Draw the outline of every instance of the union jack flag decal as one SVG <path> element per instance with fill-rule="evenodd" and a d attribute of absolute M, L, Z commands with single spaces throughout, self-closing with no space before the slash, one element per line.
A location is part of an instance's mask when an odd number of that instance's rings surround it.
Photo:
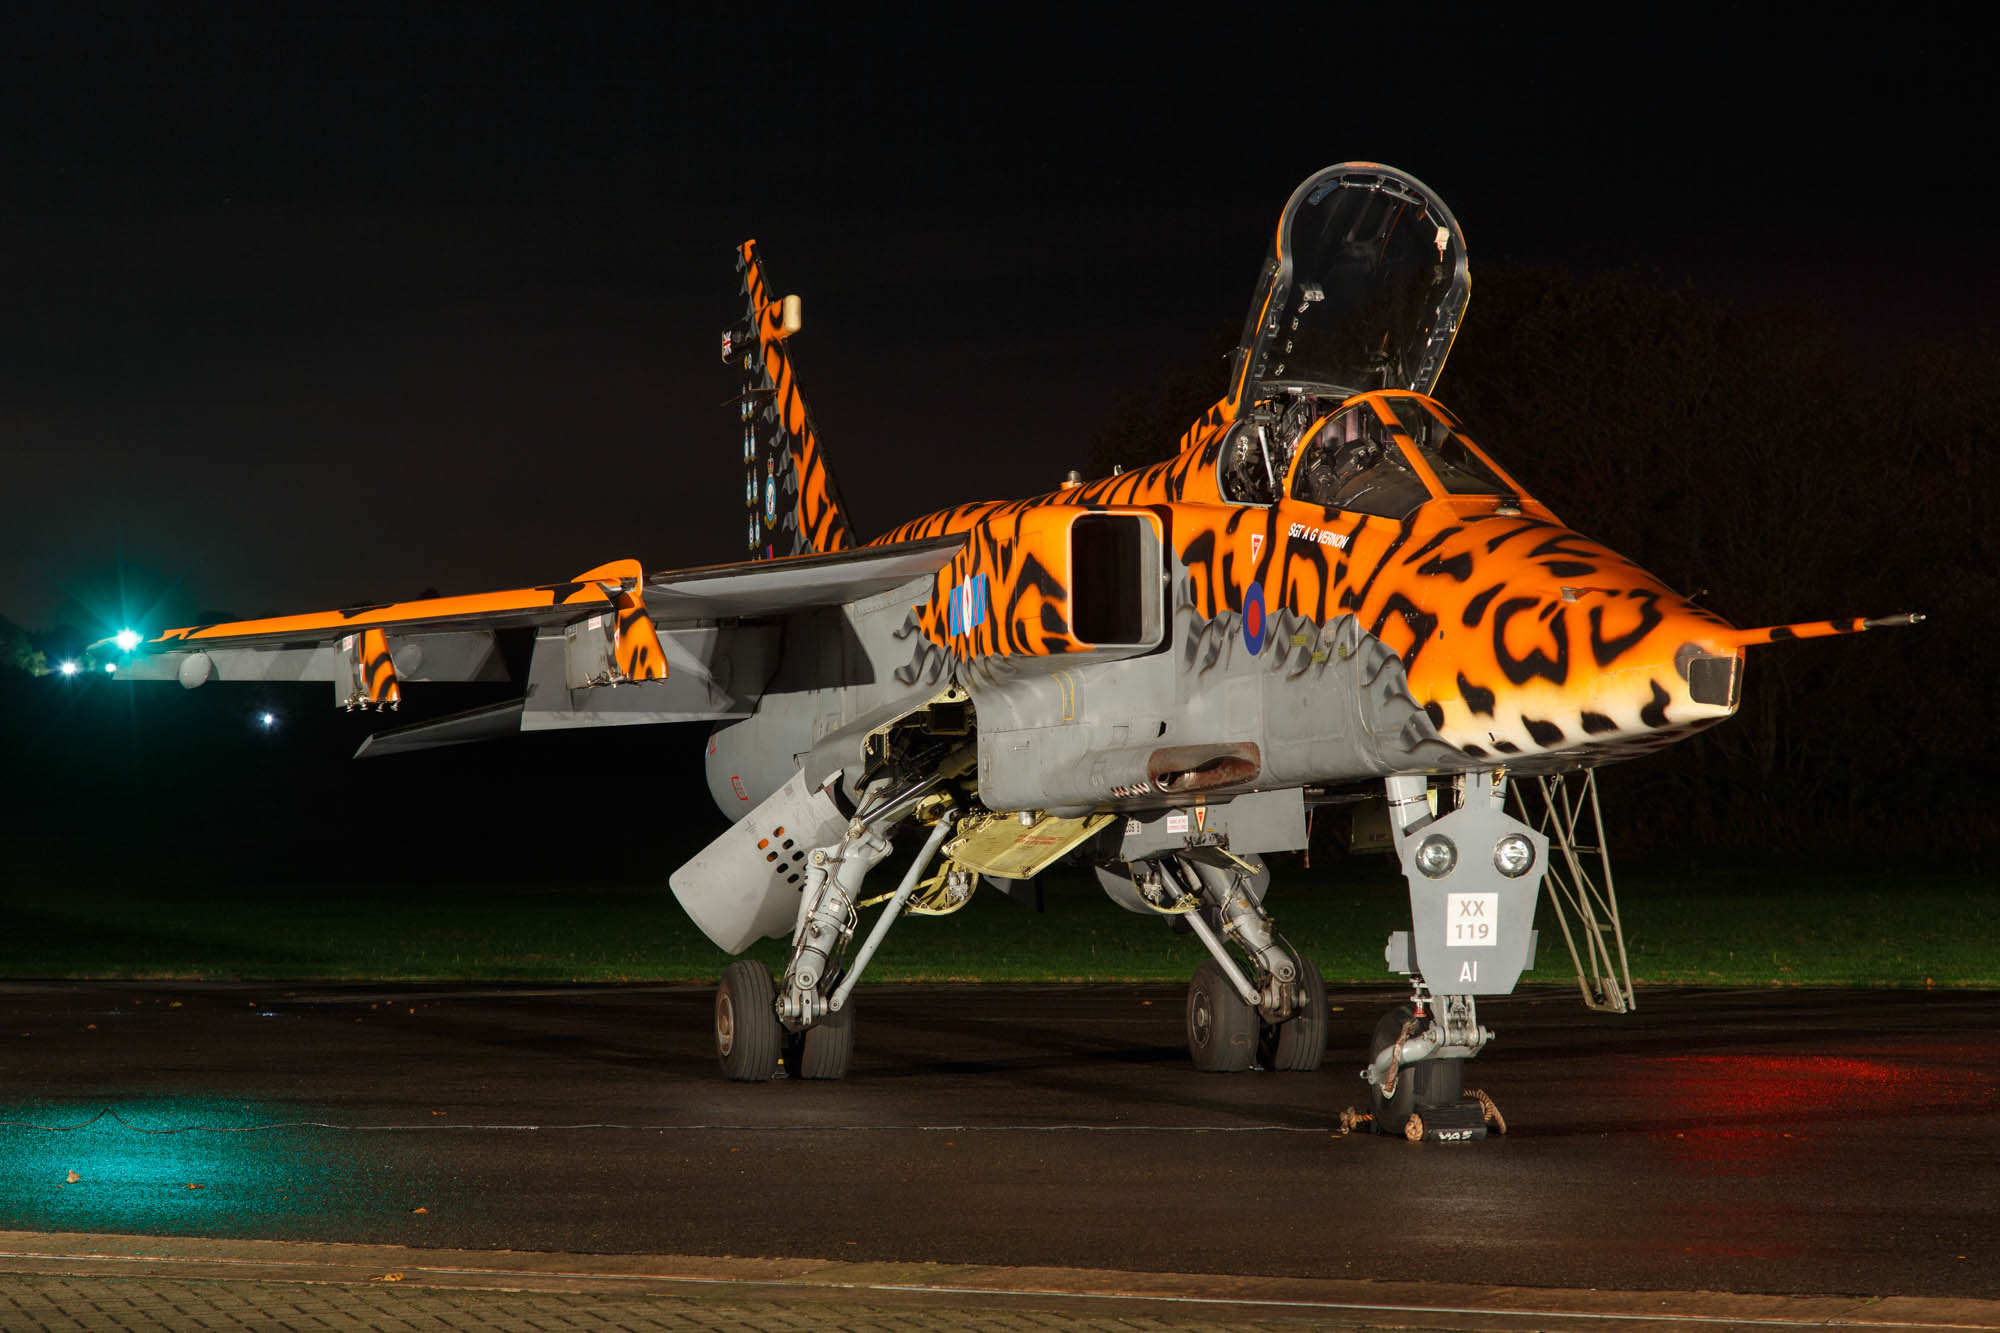
<path fill-rule="evenodd" d="M 953 636 L 969 636 L 986 620 L 988 603 L 987 576 L 980 572 L 952 590 L 949 596 L 947 630 Z"/>

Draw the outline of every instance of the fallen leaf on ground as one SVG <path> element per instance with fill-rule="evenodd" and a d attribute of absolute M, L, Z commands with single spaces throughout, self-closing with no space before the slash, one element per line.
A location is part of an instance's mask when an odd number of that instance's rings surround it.
<path fill-rule="evenodd" d="M 81 1178 L 79 1174 L 73 1170 L 67 1172 L 66 1183 L 77 1183 Z"/>
<path fill-rule="evenodd" d="M 372 1281 L 383 1282 L 399 1282 L 403 1280 L 405 1275 L 401 1272 L 391 1272 L 371 1279 Z"/>
<path fill-rule="evenodd" d="M 185 1186 L 189 1190 L 196 1190 L 205 1189 L 205 1184 L 190 1182 Z"/>
<path fill-rule="evenodd" d="M 427 1207 L 420 1206 L 409 1210 L 413 1214 L 427 1214 L 428 1210 Z"/>

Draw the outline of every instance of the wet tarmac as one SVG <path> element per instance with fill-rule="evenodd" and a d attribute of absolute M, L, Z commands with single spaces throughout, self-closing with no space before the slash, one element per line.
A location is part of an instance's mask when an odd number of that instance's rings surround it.
<path fill-rule="evenodd" d="M 1181 1047 L 1183 992 L 1159 987 L 877 987 L 862 991 L 856 1069 L 843 1083 L 726 1084 L 714 1070 L 705 987 L 246 987 L 188 984 L 8 983 L 0 999 L 0 1228 L 594 1253 L 734 1255 L 1647 1290 L 2000 1298 L 2000 994 L 1644 991 L 1634 1015 L 1588 1015 L 1570 990 L 1528 993 L 1481 1006 L 1499 1039 L 1466 1075 L 1504 1110 L 1511 1133 L 1473 1145 L 1439 1145 L 1337 1133 L 1338 1111 L 1364 1099 L 1355 1071 L 1390 990 L 1336 992 L 1329 1063 L 1317 1074 L 1197 1074 Z"/>

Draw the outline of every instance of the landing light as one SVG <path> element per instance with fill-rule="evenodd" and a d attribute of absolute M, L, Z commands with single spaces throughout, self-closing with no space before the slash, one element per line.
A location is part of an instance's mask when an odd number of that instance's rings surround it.
<path fill-rule="evenodd" d="M 59 664 L 58 671 L 64 677 L 74 677 L 80 672 L 80 666 L 75 660 L 64 660 Z"/>
<path fill-rule="evenodd" d="M 1432 834 L 1420 844 L 1415 857 L 1416 867 L 1427 877 L 1435 879 L 1446 876 L 1455 868 L 1457 857 L 1456 848 L 1450 839 L 1441 834 Z"/>
<path fill-rule="evenodd" d="M 268 711 L 259 714 L 258 719 L 259 725 L 266 729 L 269 729 L 275 726 L 277 720 L 275 714 Z"/>
<path fill-rule="evenodd" d="M 1495 845 L 1493 857 L 1495 867 L 1505 876 L 1515 878 L 1524 874 L 1532 867 L 1535 857 L 1533 845 L 1525 836 L 1518 834 L 1509 834 L 1500 839 Z"/>
<path fill-rule="evenodd" d="M 118 669 L 116 663 L 108 662 L 104 666 L 105 673 L 115 673 Z"/>
<path fill-rule="evenodd" d="M 131 652 L 140 644 L 142 637 L 138 632 L 129 628 L 120 630 L 114 637 L 114 642 L 121 652 Z"/>

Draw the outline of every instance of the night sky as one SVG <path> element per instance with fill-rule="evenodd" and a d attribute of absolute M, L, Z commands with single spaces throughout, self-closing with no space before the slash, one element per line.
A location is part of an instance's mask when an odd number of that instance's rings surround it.
<path fill-rule="evenodd" d="M 1444 7 L 1317 7 L 1310 22 L 1221 9 L 1177 28 L 1050 10 L 977 26 L 937 9 L 864 25 L 718 6 L 691 20 L 673 8 L 289 5 L 17 9 L 0 27 L 0 260 L 7 318 L 0 322 L 0 614 L 29 627 L 164 629 L 211 610 L 248 615 L 549 581 L 628 555 L 655 569 L 737 558 L 741 477 L 716 335 L 737 313 L 732 246 L 756 235 L 780 287 L 805 296 L 806 330 L 794 348 L 841 486 L 863 537 L 947 502 L 1045 490 L 1081 458 L 1121 392 L 1157 384 L 1241 315 L 1276 213 L 1298 179 L 1336 160 L 1372 157 L 1416 173 L 1447 199 L 1467 233 L 1475 286 L 1464 337 L 1478 338 L 1483 261 L 1637 268 L 1731 301 L 1814 306 L 1834 314 L 1866 358 L 1887 358 L 1916 338 L 1991 336 L 1993 75 L 1973 19 L 1929 19 L 1908 5 L 1802 24 L 1657 16 L 1658 30 L 1590 34 L 1518 11 L 1472 28 Z M 1533 480 L 1534 441 L 1486 439 L 1503 461 Z"/>

